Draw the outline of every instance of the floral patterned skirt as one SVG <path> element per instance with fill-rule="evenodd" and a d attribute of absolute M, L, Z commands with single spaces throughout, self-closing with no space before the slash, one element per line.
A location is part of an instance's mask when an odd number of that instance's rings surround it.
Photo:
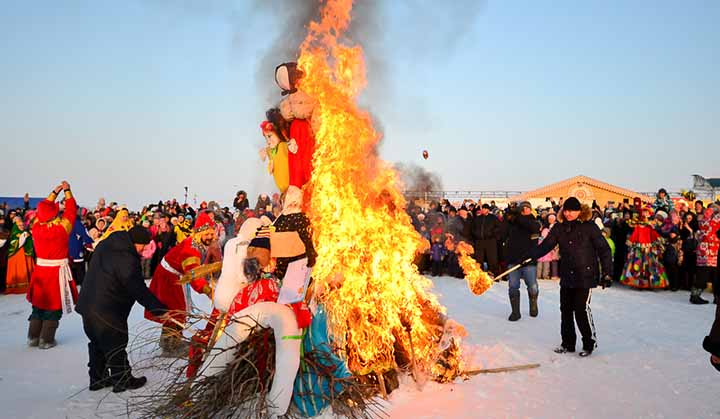
<path fill-rule="evenodd" d="M 662 262 L 662 256 L 664 252 L 664 247 L 661 240 L 657 240 L 651 243 L 637 243 L 629 242 L 627 258 L 620 282 L 631 287 L 641 289 L 662 289 L 668 287 L 669 283 L 665 268 Z"/>

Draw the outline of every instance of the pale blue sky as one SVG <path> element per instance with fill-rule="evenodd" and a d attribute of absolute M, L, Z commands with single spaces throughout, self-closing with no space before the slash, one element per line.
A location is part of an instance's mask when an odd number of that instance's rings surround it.
<path fill-rule="evenodd" d="M 438 2 L 401 0 L 379 2 L 372 36 L 368 36 L 370 90 L 364 99 L 381 123 L 386 136 L 380 152 L 386 160 L 419 164 L 440 175 L 446 189 L 527 190 L 581 173 L 640 191 L 689 187 L 693 173 L 720 177 L 720 53 L 720 1 L 615 0 L 611 1 L 486 1 L 478 7 L 431 5 Z M 135 207 L 146 201 L 182 196 L 185 184 L 202 199 L 228 201 L 237 189 L 273 192 L 273 184 L 256 155 L 262 140 L 258 127 L 274 88 L 272 67 L 258 72 L 258 65 L 283 22 L 247 1 L 74 1 L 42 2 L 6 1 L 0 14 L 0 137 L 4 156 L 0 171 L 0 195 L 43 194 L 64 177 L 71 181 L 82 204 L 93 204 L 100 195 Z M 430 159 L 423 161 L 421 150 L 429 149 Z M 292 57 L 277 56 L 277 64 Z"/>

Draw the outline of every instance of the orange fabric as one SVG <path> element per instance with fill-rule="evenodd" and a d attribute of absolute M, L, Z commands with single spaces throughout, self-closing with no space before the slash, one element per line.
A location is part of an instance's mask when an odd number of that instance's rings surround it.
<path fill-rule="evenodd" d="M 32 257 L 26 255 L 24 249 L 20 248 L 13 256 L 8 259 L 6 279 L 6 294 L 24 294 L 27 292 L 32 274 L 35 267 L 35 263 Z"/>

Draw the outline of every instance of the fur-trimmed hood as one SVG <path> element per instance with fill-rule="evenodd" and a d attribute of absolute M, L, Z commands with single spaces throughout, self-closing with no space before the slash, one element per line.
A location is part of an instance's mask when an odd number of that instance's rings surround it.
<path fill-rule="evenodd" d="M 591 221 L 593 217 L 592 216 L 592 210 L 587 204 L 581 204 L 581 212 L 578 218 L 579 221 L 584 222 Z M 557 220 L 561 223 L 566 221 L 564 217 L 562 209 L 557 213 Z"/>

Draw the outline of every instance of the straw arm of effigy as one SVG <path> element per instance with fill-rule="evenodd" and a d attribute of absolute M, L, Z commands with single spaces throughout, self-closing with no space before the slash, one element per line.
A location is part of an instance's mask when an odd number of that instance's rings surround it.
<path fill-rule="evenodd" d="M 220 272 L 222 268 L 222 262 L 216 262 L 204 265 L 203 265 L 193 269 L 184 274 L 180 277 L 178 282 L 182 284 L 187 283 L 197 278 L 201 278 L 216 273 Z"/>

